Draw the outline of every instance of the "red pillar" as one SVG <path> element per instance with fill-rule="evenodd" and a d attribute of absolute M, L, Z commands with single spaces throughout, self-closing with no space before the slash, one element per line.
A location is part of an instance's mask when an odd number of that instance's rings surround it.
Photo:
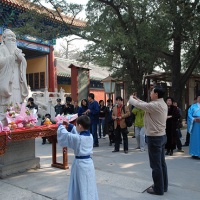
<path fill-rule="evenodd" d="M 50 52 L 48 56 L 48 79 L 49 77 L 48 85 L 49 83 L 48 87 L 48 91 L 53 92 L 55 91 L 55 88 L 57 88 L 57 77 L 56 70 L 54 64 L 54 57 L 53 46 L 50 46 Z"/>
<path fill-rule="evenodd" d="M 77 67 L 72 64 L 73 65 L 68 66 L 71 68 L 71 97 L 73 100 L 74 101 L 78 101 L 78 67 Z"/>

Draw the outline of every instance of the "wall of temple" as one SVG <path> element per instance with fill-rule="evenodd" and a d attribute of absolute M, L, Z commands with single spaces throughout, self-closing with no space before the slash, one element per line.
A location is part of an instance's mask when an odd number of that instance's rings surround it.
<path fill-rule="evenodd" d="M 46 69 L 47 61 L 46 56 L 43 56 L 41 57 L 30 59 L 27 60 L 27 69 L 26 73 L 27 77 L 27 82 L 29 86 L 30 84 L 31 90 L 45 90 L 43 89 L 47 86 L 48 76 L 47 78 L 48 73 Z"/>

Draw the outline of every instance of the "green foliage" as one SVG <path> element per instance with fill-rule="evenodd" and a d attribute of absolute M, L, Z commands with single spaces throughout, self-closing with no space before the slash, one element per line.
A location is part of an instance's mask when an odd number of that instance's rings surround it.
<path fill-rule="evenodd" d="M 30 8 L 27 12 L 23 12 L 19 15 L 19 19 L 17 19 L 21 21 L 21 26 L 15 28 L 15 32 L 19 34 L 20 35 L 27 35 L 27 34 L 44 39 L 45 40 L 52 40 L 53 38 L 57 38 L 65 36 L 71 35 L 75 32 L 77 32 L 77 28 L 73 27 L 73 22 L 78 13 L 80 13 L 82 9 L 82 5 L 70 4 L 63 0 L 58 0 L 54 1 L 54 0 L 45 1 L 50 4 L 52 8 L 51 9 L 47 8 L 42 4 L 40 0 L 29 0 L 30 4 Z M 67 15 L 69 17 L 67 22 L 66 19 Z M 26 2 L 28 0 L 21 0 Z"/>
<path fill-rule="evenodd" d="M 142 79 L 145 74 L 151 73 L 154 67 L 158 66 L 164 70 L 172 73 L 172 81 L 173 95 L 179 104 L 182 97 L 181 92 L 186 82 L 193 71 L 198 70 L 200 57 L 200 4 L 199 0 L 140 0 L 136 1 L 132 0 L 89 0 L 86 11 L 87 17 L 87 26 L 83 29 L 71 29 L 63 20 L 62 14 L 68 15 L 70 13 L 74 18 L 82 9 L 81 5 L 69 4 L 62 0 L 49 0 L 57 16 L 61 18 L 62 23 L 58 26 L 53 26 L 52 33 L 48 27 L 49 24 L 45 21 L 44 27 L 39 19 L 34 26 L 29 25 L 30 21 L 35 21 L 30 17 L 29 21 L 23 20 L 26 24 L 26 29 L 35 34 L 35 29 L 39 30 L 39 35 L 43 34 L 49 38 L 54 36 L 58 37 L 62 35 L 75 34 L 92 42 L 83 53 L 83 60 L 89 62 L 93 62 L 103 66 L 109 66 L 112 70 L 114 75 L 122 80 L 127 81 L 131 93 L 134 87 L 140 95 L 142 88 Z M 41 4 L 39 0 L 35 1 L 37 4 Z M 48 16 L 43 16 L 43 19 L 48 19 Z M 55 14 L 51 16 L 55 17 Z"/>

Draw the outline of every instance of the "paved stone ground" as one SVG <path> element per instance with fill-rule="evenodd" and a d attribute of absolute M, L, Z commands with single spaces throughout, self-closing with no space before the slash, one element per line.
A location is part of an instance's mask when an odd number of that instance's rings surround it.
<path fill-rule="evenodd" d="M 96 178 L 99 196 L 100 200 L 142 200 L 170 200 L 174 199 L 179 200 L 187 200 L 191 199 L 196 200 L 200 200 L 200 175 L 199 171 L 200 167 L 200 160 L 192 159 L 188 152 L 188 147 L 184 147 L 185 153 L 174 152 L 174 156 L 167 156 L 166 159 L 168 167 L 169 185 L 169 191 L 162 196 L 149 195 L 145 190 L 152 185 L 151 172 L 147 151 L 143 152 L 134 149 L 136 146 L 136 140 L 130 136 L 129 139 L 129 154 L 124 154 L 121 145 L 121 151 L 118 153 L 112 153 L 113 147 L 108 146 L 108 138 L 104 139 L 100 139 L 100 147 L 94 149 L 93 158 L 96 170 Z M 46 199 L 62 200 L 67 199 L 67 194 L 70 174 L 70 170 L 63 170 L 51 167 L 51 144 L 41 145 L 42 141 L 41 139 L 36 139 L 36 154 L 41 160 L 41 168 L 37 170 L 30 170 L 24 173 L 11 176 L 4 179 L 0 179 L 0 200 L 48 200 Z M 72 150 L 69 150 L 69 168 L 74 158 Z M 61 149 L 59 146 L 58 151 L 59 158 L 61 161 Z M 183 134 L 183 138 L 185 138 L 186 131 L 184 129 Z M 182 140 L 182 144 L 186 141 Z"/>

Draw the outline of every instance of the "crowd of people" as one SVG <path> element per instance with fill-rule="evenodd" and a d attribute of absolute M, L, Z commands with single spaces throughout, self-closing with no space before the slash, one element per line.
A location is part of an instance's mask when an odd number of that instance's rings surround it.
<path fill-rule="evenodd" d="M 145 131 L 144 120 L 145 110 L 133 105 L 128 107 L 124 105 L 122 97 L 117 96 L 114 103 L 112 99 L 107 100 L 106 105 L 104 100 L 96 101 L 93 93 L 89 93 L 87 98 L 81 100 L 80 106 L 77 101 L 73 102 L 71 97 L 66 97 L 66 101 L 65 105 L 61 104 L 61 99 L 57 98 L 57 103 L 54 108 L 55 108 L 55 115 L 62 114 L 66 115 L 69 114 L 78 114 L 78 116 L 86 115 L 90 117 L 91 122 L 90 131 L 93 136 L 94 142 L 93 147 L 99 147 L 99 139 L 104 138 L 107 134 L 109 138 L 109 144 L 111 147 L 114 143 L 114 150 L 111 152 L 119 152 L 120 148 L 120 144 L 123 143 L 123 147 L 124 153 L 128 153 L 128 130 L 125 122 L 125 118 L 130 116 L 131 111 L 134 115 L 134 135 L 138 145 L 134 148 L 141 151 L 145 151 L 145 147 L 147 143 L 147 135 Z M 167 112 L 166 127 L 165 131 L 167 140 L 165 146 L 165 155 L 173 155 L 175 149 L 179 152 L 184 152 L 182 147 L 185 146 L 189 146 L 190 136 L 189 130 L 188 130 L 184 146 L 181 141 L 182 136 L 181 132 L 182 124 L 182 111 L 178 106 L 176 101 L 171 97 L 167 97 L 165 100 L 168 109 Z M 29 99 L 27 107 L 31 108 L 35 106 L 38 111 L 38 108 L 34 103 L 33 99 L 31 98 Z M 188 113 L 191 108 L 191 104 L 186 111 L 186 124 L 188 116 L 191 117 Z M 194 98 L 194 105 L 198 99 Z M 191 155 L 194 157 L 200 155 L 200 153 L 197 155 Z M 189 118 L 188 124 L 191 123 Z M 125 110 L 121 108 L 125 106 Z"/>
<path fill-rule="evenodd" d="M 95 171 L 93 162 L 91 158 L 92 150 L 93 147 L 99 147 L 99 139 L 107 134 L 109 135 L 109 145 L 114 144 L 114 153 L 120 151 L 120 145 L 123 139 L 123 150 L 126 155 L 128 152 L 128 132 L 126 122 L 126 118 L 130 117 L 130 112 L 134 113 L 135 119 L 134 127 L 137 144 L 136 149 L 144 150 L 147 143 L 150 166 L 152 170 L 153 185 L 147 189 L 148 194 L 161 195 L 168 191 L 168 177 L 167 166 L 165 160 L 165 156 L 168 155 L 172 156 L 176 148 L 178 152 L 184 152 L 182 148 L 181 137 L 182 119 L 181 121 L 182 114 L 181 110 L 172 97 L 167 97 L 166 102 L 164 99 L 164 92 L 163 88 L 159 86 L 155 86 L 151 93 L 151 101 L 148 103 L 141 100 L 134 94 L 129 98 L 129 104 L 132 105 L 130 110 L 128 106 L 124 105 L 122 97 L 118 96 L 117 95 L 115 103 L 110 99 L 107 100 L 107 105 L 105 105 L 103 100 L 97 102 L 93 93 L 89 94 L 87 99 L 82 99 L 80 107 L 77 108 L 78 118 L 76 124 L 76 128 L 70 124 L 66 123 L 60 124 L 58 131 L 58 141 L 61 146 L 68 146 L 74 149 L 75 159 L 73 163 L 69 189 L 68 198 L 73 199 L 76 195 L 79 200 L 81 196 L 86 196 L 87 200 L 87 195 L 84 191 L 89 188 L 84 188 L 84 182 L 90 181 L 93 187 L 89 195 L 92 195 L 94 199 L 98 199 L 98 195 L 95 180 Z M 200 121 L 200 91 L 197 95 L 197 103 L 191 105 L 187 112 L 187 118 L 188 132 L 190 134 L 190 154 L 195 158 L 200 157 L 200 139 L 199 135 Z M 57 114 L 66 114 L 66 110 L 71 111 L 75 107 L 69 101 L 61 113 L 59 108 L 55 107 L 55 111 L 58 110 Z M 85 178 L 81 181 L 76 179 L 78 171 L 82 172 Z M 87 166 L 91 173 L 88 174 L 85 170 L 81 171 Z M 79 186 L 80 190 L 76 190 Z M 79 174 L 81 178 L 83 176 Z"/>
<path fill-rule="evenodd" d="M 119 151 L 119 147 L 122 142 L 123 137 L 124 151 L 126 153 L 128 153 L 128 145 L 127 128 L 125 122 L 125 118 L 130 115 L 129 107 L 125 106 L 125 113 L 122 108 L 124 106 L 122 97 L 118 96 L 114 105 L 112 98 L 107 100 L 107 106 L 104 101 L 105 100 L 96 101 L 93 93 L 89 93 L 87 99 L 82 99 L 79 107 L 77 100 L 72 104 L 72 97 L 66 97 L 66 101 L 65 105 L 61 104 L 61 99 L 57 98 L 57 103 L 54 108 L 55 108 L 55 115 L 62 114 L 66 115 L 69 114 L 75 114 L 77 113 L 79 117 L 85 115 L 89 117 L 91 121 L 90 131 L 92 132 L 94 142 L 93 147 L 99 147 L 99 139 L 103 138 L 104 140 L 106 135 L 110 136 L 109 137 L 109 144 L 111 147 L 114 142 L 115 148 L 113 152 Z"/>

